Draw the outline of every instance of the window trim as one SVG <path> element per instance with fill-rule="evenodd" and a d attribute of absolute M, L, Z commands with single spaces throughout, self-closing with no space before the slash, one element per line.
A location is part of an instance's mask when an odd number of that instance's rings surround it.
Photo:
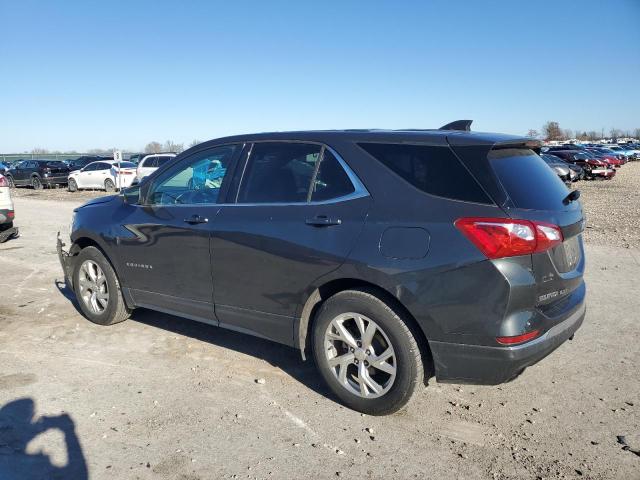
<path fill-rule="evenodd" d="M 355 173 L 338 153 L 331 147 L 321 142 L 302 140 L 285 140 L 260 140 L 251 142 L 247 157 L 243 162 L 241 175 L 236 190 L 232 196 L 233 202 L 216 204 L 222 206 L 265 206 L 269 207 L 282 206 L 307 206 L 333 204 L 370 196 L 369 192 Z M 317 145 L 321 147 L 321 151 L 318 163 L 317 162 L 309 189 L 310 193 L 313 184 L 313 180 L 316 176 L 326 149 L 333 154 L 347 175 L 355 190 L 349 194 L 322 201 L 290 202 L 238 203 L 239 194 L 242 187 L 245 173 L 252 154 L 254 145 L 259 143 L 295 143 Z M 309 199 L 309 193 L 306 198 Z"/>

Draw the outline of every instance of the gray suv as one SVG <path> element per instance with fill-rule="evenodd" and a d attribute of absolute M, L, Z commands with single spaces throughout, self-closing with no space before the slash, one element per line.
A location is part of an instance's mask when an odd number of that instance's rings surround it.
<path fill-rule="evenodd" d="M 538 155 L 540 144 L 533 139 L 468 131 L 469 121 L 460 121 L 435 130 L 378 131 L 370 130 L 284 132 L 234 136 L 202 143 L 177 156 L 139 184 L 117 195 L 92 200 L 75 211 L 69 249 L 58 239 L 58 250 L 65 274 L 85 317 L 106 326 L 127 319 L 140 306 L 275 341 L 300 350 L 304 360 L 310 353 L 327 384 L 339 400 L 353 409 L 376 415 L 392 413 L 405 405 L 418 385 L 433 376 L 440 382 L 494 384 L 509 381 L 573 336 L 585 316 L 583 214 L 577 191 L 571 192 Z"/>

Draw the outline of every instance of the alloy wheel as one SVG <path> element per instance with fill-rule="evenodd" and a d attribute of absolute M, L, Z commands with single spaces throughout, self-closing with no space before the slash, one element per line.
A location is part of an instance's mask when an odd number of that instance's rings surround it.
<path fill-rule="evenodd" d="M 396 375 L 397 363 L 395 351 L 386 333 L 375 321 L 361 314 L 349 312 L 339 315 L 330 322 L 324 336 L 324 349 L 327 361 L 331 371 L 342 387 L 358 397 L 370 399 L 379 397 L 387 393 L 393 385 Z"/>
<path fill-rule="evenodd" d="M 87 307 L 95 314 L 101 314 L 106 310 L 109 300 L 109 292 L 105 274 L 99 265 L 95 262 L 91 260 L 86 260 L 81 266 L 80 270 L 79 281 L 80 296 Z"/>

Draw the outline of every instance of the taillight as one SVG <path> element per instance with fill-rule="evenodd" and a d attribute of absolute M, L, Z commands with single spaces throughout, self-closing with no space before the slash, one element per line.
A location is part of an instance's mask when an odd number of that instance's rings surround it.
<path fill-rule="evenodd" d="M 15 217 L 15 212 L 13 211 L 9 211 L 7 214 L 7 218 L 10 219 L 14 219 Z"/>
<path fill-rule="evenodd" d="M 477 218 L 462 218 L 455 221 L 455 226 L 488 258 L 493 259 L 531 254 L 545 251 L 563 242 L 562 232 L 558 226 L 546 223 L 533 221 L 502 218 Z"/>
<path fill-rule="evenodd" d="M 9 185 L 8 181 L 4 176 L 0 175 L 0 187 L 9 187 Z"/>
<path fill-rule="evenodd" d="M 514 345 L 523 343 L 531 340 L 535 338 L 540 335 L 540 330 L 535 330 L 519 335 L 515 336 L 501 337 L 496 337 L 496 341 L 501 344 L 506 345 Z"/>

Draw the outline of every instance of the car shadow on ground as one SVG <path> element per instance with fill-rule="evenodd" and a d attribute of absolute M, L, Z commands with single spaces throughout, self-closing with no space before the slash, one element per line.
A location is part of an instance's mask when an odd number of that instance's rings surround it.
<path fill-rule="evenodd" d="M 36 415 L 34 399 L 30 398 L 21 398 L 9 402 L 0 408 L 0 478 L 4 480 L 44 479 L 57 478 L 84 480 L 88 479 L 88 469 L 81 445 L 75 431 L 75 424 L 69 415 L 65 413 L 53 416 L 40 416 Z M 56 430 L 62 433 L 66 450 L 66 465 L 60 466 L 54 464 L 48 454 L 40 450 L 31 452 L 30 443 L 41 435 Z"/>
<path fill-rule="evenodd" d="M 261 359 L 280 369 L 313 391 L 332 400 L 337 401 L 333 395 L 320 378 L 309 352 L 307 352 L 307 360 L 303 361 L 299 350 L 264 339 L 187 319 L 141 308 L 135 310 L 130 319 L 141 323 L 212 344 L 217 346 Z"/>
<path fill-rule="evenodd" d="M 302 360 L 300 352 L 296 349 L 257 337 L 236 332 L 176 316 L 141 308 L 137 308 L 128 321 L 134 321 L 178 334 L 261 359 L 280 369 L 302 384 L 319 394 L 337 402 L 336 398 L 322 381 L 308 352 L 306 361 Z M 55 286 L 59 291 L 74 307 L 78 313 L 82 315 L 74 293 L 63 281 L 55 280 Z"/>

